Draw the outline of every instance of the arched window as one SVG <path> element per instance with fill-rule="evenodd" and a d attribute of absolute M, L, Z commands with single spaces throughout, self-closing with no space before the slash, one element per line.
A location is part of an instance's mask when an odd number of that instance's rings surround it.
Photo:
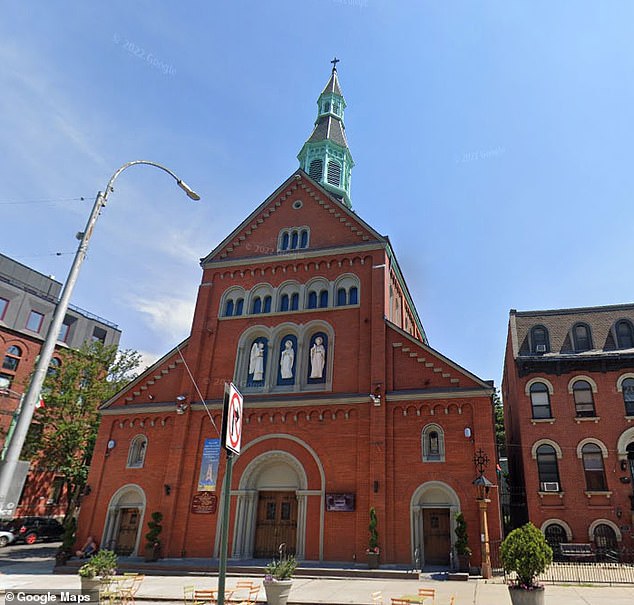
<path fill-rule="evenodd" d="M 244 300 L 243 298 L 239 298 L 236 302 L 235 309 L 235 316 L 240 316 L 243 314 Z"/>
<path fill-rule="evenodd" d="M 262 300 L 260 297 L 256 297 L 253 301 L 252 308 L 252 314 L 260 314 L 262 311 Z"/>
<path fill-rule="evenodd" d="M 304 229 L 301 232 L 300 244 L 300 248 L 306 248 L 308 245 L 308 231 Z"/>
<path fill-rule="evenodd" d="M 568 542 L 567 534 L 565 528 L 561 525 L 557 523 L 550 523 L 545 530 L 545 537 L 547 542 L 553 551 L 553 555 L 557 558 L 559 558 L 560 550 L 560 544 Z"/>
<path fill-rule="evenodd" d="M 425 426 L 422 432 L 422 458 L 424 462 L 442 462 L 445 460 L 444 433 L 441 427 L 435 424 Z"/>
<path fill-rule="evenodd" d="M 626 320 L 621 320 L 617 322 L 616 327 L 617 344 L 619 349 L 634 348 L 634 337 L 631 323 Z"/>
<path fill-rule="evenodd" d="M 284 232 L 282 239 L 281 246 L 281 250 L 287 250 L 289 247 L 289 234 L 288 232 Z"/>
<path fill-rule="evenodd" d="M 7 350 L 3 361 L 2 368 L 13 372 L 17 371 L 22 355 L 22 350 L 18 346 L 12 345 Z"/>
<path fill-rule="evenodd" d="M 537 448 L 536 453 L 540 491 L 561 491 L 561 486 L 559 478 L 557 455 L 554 447 L 548 444 L 543 444 Z"/>
<path fill-rule="evenodd" d="M 535 382 L 530 387 L 530 395 L 533 419 L 543 419 L 552 418 L 548 388 L 546 384 L 539 382 Z"/>
<path fill-rule="evenodd" d="M 322 177 L 323 171 L 323 161 L 320 159 L 315 159 L 310 162 L 309 168 L 309 176 L 316 181 L 320 181 Z"/>
<path fill-rule="evenodd" d="M 50 360 L 49 366 L 47 370 L 47 376 L 55 376 L 59 373 L 59 369 L 61 366 L 61 360 L 55 357 Z"/>
<path fill-rule="evenodd" d="M 577 417 L 592 417 L 596 416 L 592 390 L 591 386 L 586 380 L 577 380 L 573 386 L 573 396 L 575 404 L 575 408 Z"/>
<path fill-rule="evenodd" d="M 320 292 L 319 299 L 319 306 L 320 308 L 324 308 L 328 307 L 328 298 L 329 298 L 327 290 L 323 290 Z"/>
<path fill-rule="evenodd" d="M 623 381 L 621 386 L 622 388 L 625 410 L 625 414 L 628 416 L 634 416 L 634 378 L 628 378 Z"/>
<path fill-rule="evenodd" d="M 299 309 L 299 293 L 293 293 L 291 296 L 291 310 L 295 311 Z"/>
<path fill-rule="evenodd" d="M 298 247 L 298 233 L 297 231 L 293 231 L 291 237 L 291 246 L 290 244 L 291 249 L 297 249 Z"/>
<path fill-rule="evenodd" d="M 347 303 L 347 294 L 345 288 L 339 288 L 337 292 L 337 306 L 345 306 Z"/>
<path fill-rule="evenodd" d="M 607 484 L 604 469 L 602 452 L 600 447 L 593 443 L 587 443 L 582 448 L 582 458 L 586 483 L 586 487 L 587 491 L 607 491 Z"/>
<path fill-rule="evenodd" d="M 139 435 L 134 438 L 130 444 L 127 463 L 127 468 L 143 468 L 148 442 L 146 435 Z"/>
<path fill-rule="evenodd" d="M 547 329 L 543 326 L 535 326 L 531 328 L 531 349 L 533 354 L 541 354 L 549 352 L 549 338 Z"/>
<path fill-rule="evenodd" d="M 358 304 L 358 289 L 356 286 L 352 286 L 349 291 L 349 299 L 348 304 L 353 305 Z"/>
<path fill-rule="evenodd" d="M 596 550 L 599 560 L 606 559 L 610 551 L 618 551 L 618 542 L 616 534 L 613 528 L 606 523 L 600 523 L 594 528 L 593 535 Z"/>
<path fill-rule="evenodd" d="M 279 310 L 283 312 L 289 310 L 289 298 L 288 294 L 283 294 L 281 297 L 280 302 L 280 306 Z"/>
<path fill-rule="evenodd" d="M 268 295 L 264 297 L 263 306 L 263 312 L 265 313 L 269 313 L 271 312 L 272 298 L 270 295 Z"/>
<path fill-rule="evenodd" d="M 232 316 L 234 311 L 234 302 L 232 299 L 228 299 L 226 303 L 224 315 L 228 317 Z"/>
<path fill-rule="evenodd" d="M 576 352 L 586 351 L 592 349 L 592 342 L 590 329 L 588 325 L 580 323 L 573 325 L 573 334 L 574 348 Z"/>
<path fill-rule="evenodd" d="M 313 309 L 317 308 L 317 292 L 315 291 L 311 291 L 309 292 L 308 301 L 308 307 L 309 309 Z"/>

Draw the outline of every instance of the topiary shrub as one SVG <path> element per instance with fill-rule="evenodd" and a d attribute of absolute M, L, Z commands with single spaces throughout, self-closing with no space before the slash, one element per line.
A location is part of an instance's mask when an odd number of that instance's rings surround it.
<path fill-rule="evenodd" d="M 369 512 L 370 518 L 369 526 L 368 526 L 370 537 L 369 535 L 369 539 L 367 553 L 379 554 L 378 540 L 377 523 L 377 517 L 375 507 L 371 507 Z"/>
<path fill-rule="evenodd" d="M 455 547 L 458 555 L 470 556 L 472 554 L 472 550 L 468 545 L 468 540 L 467 525 L 462 512 L 460 512 L 455 515 L 456 526 L 454 531 L 456 536 Z"/>
<path fill-rule="evenodd" d="M 515 572 L 517 576 L 515 587 L 530 590 L 540 587 L 536 584 L 536 578 L 551 564 L 553 552 L 541 531 L 530 522 L 525 525 L 512 531 L 502 543 L 500 553 L 503 566 L 506 572 Z"/>
<path fill-rule="evenodd" d="M 146 560 L 156 561 L 160 557 L 161 547 L 161 543 L 159 537 L 163 529 L 161 523 L 163 516 L 161 512 L 156 511 L 151 514 L 151 519 L 148 523 L 149 532 L 145 535 L 146 543 Z"/>

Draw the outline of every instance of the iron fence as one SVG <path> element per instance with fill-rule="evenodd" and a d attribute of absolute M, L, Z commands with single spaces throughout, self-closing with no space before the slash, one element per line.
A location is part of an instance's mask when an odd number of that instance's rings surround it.
<path fill-rule="evenodd" d="M 601 548 L 593 550 L 595 561 L 582 561 L 564 560 L 559 554 L 545 572 L 538 577 L 539 582 L 556 584 L 561 583 L 594 584 L 634 584 L 634 549 L 612 549 Z M 515 574 L 506 574 L 502 566 L 500 555 L 500 541 L 490 543 L 491 564 L 494 576 L 503 576 L 509 583 L 515 579 Z"/>

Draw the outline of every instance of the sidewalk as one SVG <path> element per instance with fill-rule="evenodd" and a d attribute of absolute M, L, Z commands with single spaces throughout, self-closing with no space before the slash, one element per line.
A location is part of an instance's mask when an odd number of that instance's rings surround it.
<path fill-rule="evenodd" d="M 448 605 L 451 595 L 456 595 L 456 605 L 507 605 L 511 603 L 506 585 L 498 581 L 471 580 L 467 582 L 440 581 L 425 577 L 421 580 L 381 579 L 341 579 L 296 577 L 294 581 L 289 600 L 289 605 L 325 604 L 330 605 L 371 605 L 371 592 L 382 590 L 385 603 L 389 605 L 389 598 L 417 592 L 418 586 L 435 587 L 437 595 L 435 605 Z M 634 605 L 634 585 L 610 586 L 575 586 L 547 585 L 545 605 Z M 146 576 L 136 597 L 137 601 L 167 601 L 182 602 L 184 586 L 194 585 L 198 588 L 217 588 L 217 577 L 206 575 L 190 576 Z M 21 575 L 0 575 L 0 595 L 7 589 L 77 589 L 81 586 L 77 575 Z M 226 580 L 227 589 L 233 586 L 239 579 L 254 580 L 253 577 L 228 576 Z M 266 603 L 263 586 L 257 600 Z"/>

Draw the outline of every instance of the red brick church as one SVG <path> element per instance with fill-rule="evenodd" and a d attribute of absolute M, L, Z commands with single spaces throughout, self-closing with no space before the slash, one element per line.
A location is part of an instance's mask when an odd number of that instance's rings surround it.
<path fill-rule="evenodd" d="M 226 462 L 218 443 L 225 381 L 233 381 L 244 395 L 242 450 L 233 467 L 228 556 L 234 560 L 272 557 L 281 545 L 306 561 L 366 562 L 370 507 L 376 508 L 381 562 L 450 566 L 454 559 L 455 514 L 462 510 L 468 525 L 473 565 L 479 565 L 481 528 L 475 488 L 474 454 L 480 449 L 492 459 L 488 475 L 496 475 L 492 399 L 493 387 L 430 347 L 388 237 L 381 235 L 351 210 L 350 179 L 353 162 L 344 131 L 344 101 L 335 67 L 320 97 L 314 130 L 299 153 L 300 167 L 205 258 L 191 334 L 102 408 L 103 416 L 80 518 L 79 541 L 92 532 L 102 544 L 124 555 L 142 555 L 151 512 L 163 513 L 162 549 L 166 557 L 214 557 L 218 555 L 221 516 L 219 501 Z M 497 497 L 489 504 L 489 529 L 492 541 L 501 538 Z"/>

